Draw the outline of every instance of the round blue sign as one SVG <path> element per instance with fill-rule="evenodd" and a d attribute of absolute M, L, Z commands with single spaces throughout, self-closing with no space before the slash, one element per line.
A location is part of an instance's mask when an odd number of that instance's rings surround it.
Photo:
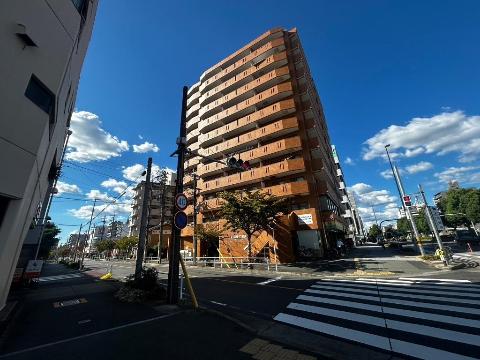
<path fill-rule="evenodd" d="M 187 225 L 188 219 L 186 213 L 182 211 L 180 211 L 176 213 L 174 217 L 174 222 L 175 226 L 179 229 L 184 229 Z"/>

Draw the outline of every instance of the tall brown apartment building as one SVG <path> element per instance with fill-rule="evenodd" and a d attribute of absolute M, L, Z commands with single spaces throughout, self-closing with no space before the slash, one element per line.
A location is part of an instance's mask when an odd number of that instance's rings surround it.
<path fill-rule="evenodd" d="M 220 163 L 207 160 L 198 156 L 192 156 L 185 162 L 185 171 L 198 174 L 199 206 L 198 223 L 221 227 L 226 222 L 219 218 L 218 211 L 221 205 L 217 193 L 224 190 L 261 190 L 276 196 L 288 198 L 289 213 L 278 221 L 275 230 L 258 234 L 252 245 L 254 255 L 263 256 L 268 253 L 273 257 L 273 246 L 277 247 L 278 261 L 289 262 L 299 258 L 312 256 L 321 257 L 346 230 L 335 162 L 321 103 L 311 76 L 296 29 L 288 31 L 279 28 L 270 30 L 204 72 L 197 83 L 189 89 L 187 104 L 187 146 L 193 152 L 219 160 L 224 160 L 233 155 L 251 163 L 252 169 L 244 172 L 235 171 Z M 198 256 L 220 256 L 226 258 L 247 256 L 247 239 L 243 233 L 225 230 L 217 245 L 198 243 Z M 185 250 L 192 249 L 193 227 L 187 227 L 182 233 L 182 245 Z M 184 183 L 187 188 L 192 186 L 192 176 L 186 176 Z M 193 206 L 188 206 L 187 213 L 193 222 Z"/>

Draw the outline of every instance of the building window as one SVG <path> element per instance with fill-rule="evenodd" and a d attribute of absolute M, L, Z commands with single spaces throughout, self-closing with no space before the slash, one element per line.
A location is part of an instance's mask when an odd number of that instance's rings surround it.
<path fill-rule="evenodd" d="M 11 199 L 4 196 L 0 195 L 0 228 L 2 224 L 2 223 L 9 205 L 10 200 Z"/>
<path fill-rule="evenodd" d="M 29 83 L 25 92 L 25 96 L 29 99 L 45 112 L 50 115 L 50 122 L 53 123 L 54 117 L 54 111 L 55 97 L 53 93 L 33 74 L 30 79 Z"/>

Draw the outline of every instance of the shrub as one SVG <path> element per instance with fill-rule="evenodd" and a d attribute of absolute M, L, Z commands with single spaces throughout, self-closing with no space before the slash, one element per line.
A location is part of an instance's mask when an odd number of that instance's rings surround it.
<path fill-rule="evenodd" d="M 149 300 L 155 300 L 164 299 L 166 296 L 166 291 L 158 282 L 158 271 L 153 268 L 147 268 L 143 267 L 141 271 L 139 279 L 137 281 L 134 275 L 130 275 L 127 279 L 125 284 L 115 295 L 116 298 L 124 302 L 141 302 Z"/>
<path fill-rule="evenodd" d="M 141 271 L 140 276 L 138 280 L 136 280 L 134 275 L 129 276 L 126 282 L 126 286 L 129 287 L 142 290 L 149 290 L 153 289 L 158 286 L 158 271 L 154 268 L 149 268 L 143 267 Z"/>
<path fill-rule="evenodd" d="M 430 261 L 439 260 L 441 259 L 439 255 L 425 255 L 421 257 L 424 260 Z"/>

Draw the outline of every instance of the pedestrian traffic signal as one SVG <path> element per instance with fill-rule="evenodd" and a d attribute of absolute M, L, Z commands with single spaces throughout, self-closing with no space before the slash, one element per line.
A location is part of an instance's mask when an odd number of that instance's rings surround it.
<path fill-rule="evenodd" d="M 410 207 L 411 205 L 411 199 L 409 195 L 405 195 L 404 197 L 403 195 L 403 199 L 405 206 Z"/>
<path fill-rule="evenodd" d="M 250 170 L 251 168 L 249 161 L 244 161 L 241 159 L 237 159 L 234 157 L 230 157 L 227 161 L 227 165 L 229 168 L 243 171 Z"/>

